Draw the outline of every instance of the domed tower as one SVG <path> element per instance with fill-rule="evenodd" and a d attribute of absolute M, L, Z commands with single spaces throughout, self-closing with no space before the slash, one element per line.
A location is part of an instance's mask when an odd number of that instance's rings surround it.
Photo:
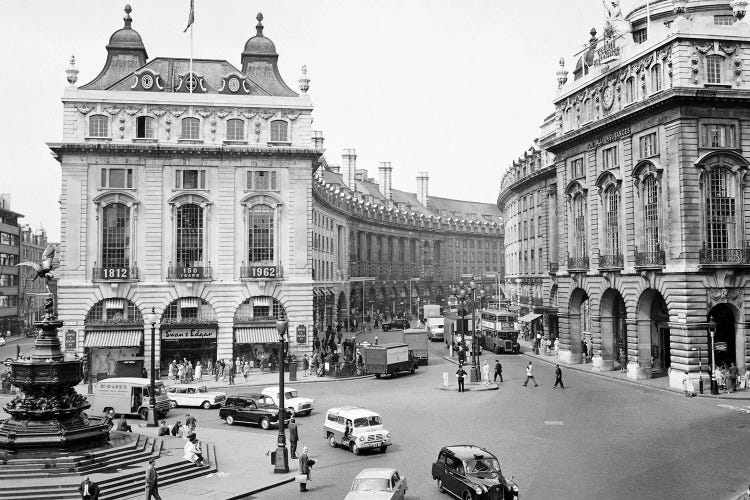
<path fill-rule="evenodd" d="M 125 76 L 146 64 L 148 56 L 140 34 L 132 28 L 131 7 L 128 3 L 124 9 L 126 15 L 123 19 L 124 27 L 114 32 L 111 36 L 106 48 L 108 53 L 105 65 L 99 75 L 91 82 L 80 88 L 94 90 L 105 89 Z"/>
<path fill-rule="evenodd" d="M 241 59 L 243 73 L 259 85 L 271 95 L 276 96 L 298 96 L 295 92 L 290 89 L 283 80 L 278 69 L 277 62 L 279 57 L 274 44 L 271 40 L 263 35 L 262 13 L 258 13 L 256 17 L 258 22 L 256 26 L 256 35 L 252 37 L 246 42 Z"/>

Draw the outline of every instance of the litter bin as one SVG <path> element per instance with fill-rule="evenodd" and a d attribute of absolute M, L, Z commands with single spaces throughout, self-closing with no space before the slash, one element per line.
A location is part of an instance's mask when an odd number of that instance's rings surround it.
<path fill-rule="evenodd" d="M 290 361 L 288 365 L 289 367 L 289 381 L 296 381 L 297 379 L 297 362 L 295 361 Z"/>

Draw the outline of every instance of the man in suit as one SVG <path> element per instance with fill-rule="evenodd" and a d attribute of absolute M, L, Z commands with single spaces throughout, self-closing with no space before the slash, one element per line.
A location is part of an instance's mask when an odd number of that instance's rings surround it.
<path fill-rule="evenodd" d="M 297 459 L 296 452 L 298 440 L 298 429 L 295 418 L 291 418 L 289 426 L 289 430 L 290 450 L 292 459 Z"/>
<path fill-rule="evenodd" d="M 145 476 L 146 500 L 151 500 L 152 497 L 158 500 L 162 500 L 158 493 L 158 474 L 155 468 L 155 459 L 149 459 L 148 465 Z"/>
<path fill-rule="evenodd" d="M 303 451 L 299 458 L 299 467 L 300 477 L 298 478 L 300 485 L 300 492 L 307 492 L 307 483 L 311 478 L 311 467 L 315 464 L 315 460 L 308 457 L 308 448 L 303 446 Z"/>
<path fill-rule="evenodd" d="M 98 484 L 90 480 L 88 476 L 84 478 L 84 479 L 79 486 L 78 490 L 81 495 L 82 500 L 98 500 L 99 496 L 99 488 Z"/>

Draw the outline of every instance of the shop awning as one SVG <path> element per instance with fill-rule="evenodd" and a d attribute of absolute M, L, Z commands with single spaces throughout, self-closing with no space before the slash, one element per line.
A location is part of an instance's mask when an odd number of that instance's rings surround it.
<path fill-rule="evenodd" d="M 519 318 L 519 321 L 528 323 L 533 321 L 543 316 L 540 314 L 534 313 L 530 313 L 526 315 Z"/>
<path fill-rule="evenodd" d="M 263 307 L 270 307 L 271 305 L 271 299 L 268 297 L 253 297 L 253 304 L 254 306 Z"/>
<path fill-rule="evenodd" d="M 108 331 L 87 331 L 84 344 L 84 347 L 92 348 L 113 347 L 140 347 L 143 341 L 143 330 L 110 330 Z"/>
<path fill-rule="evenodd" d="M 235 343 L 242 344 L 265 343 L 278 343 L 279 337 L 278 333 L 275 327 L 239 327 L 235 329 Z"/>

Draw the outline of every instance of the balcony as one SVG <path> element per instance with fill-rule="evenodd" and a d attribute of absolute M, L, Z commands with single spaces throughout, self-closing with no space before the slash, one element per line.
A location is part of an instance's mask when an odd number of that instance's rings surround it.
<path fill-rule="evenodd" d="M 746 265 L 750 264 L 750 242 L 743 248 L 708 248 L 704 242 L 699 255 L 699 261 L 701 265 L 722 266 Z"/>
<path fill-rule="evenodd" d="M 240 269 L 240 279 L 261 280 L 268 280 L 279 279 L 283 277 L 283 270 L 281 265 L 273 266 L 275 265 L 254 265 L 246 266 L 242 265 Z"/>
<path fill-rule="evenodd" d="M 624 260 L 622 254 L 604 254 L 599 256 L 599 269 L 622 269 Z"/>
<path fill-rule="evenodd" d="M 107 267 L 92 267 L 92 281 L 97 282 L 117 282 L 138 281 L 138 268 L 135 266 L 111 266 Z"/>
<path fill-rule="evenodd" d="M 559 269 L 559 264 L 556 262 L 552 262 L 548 263 L 549 274 L 554 275 L 558 273 Z"/>
<path fill-rule="evenodd" d="M 212 280 L 212 266 L 193 266 L 189 267 L 179 266 L 169 266 L 167 280 L 195 281 Z"/>
<path fill-rule="evenodd" d="M 657 245 L 657 250 L 648 252 L 639 252 L 636 246 L 635 255 L 635 268 L 663 268 L 665 265 L 665 253 L 663 250 L 659 250 Z"/>
<path fill-rule="evenodd" d="M 584 272 L 589 270 L 589 260 L 588 255 L 584 257 L 572 257 L 568 259 L 567 267 L 569 272 Z"/>

